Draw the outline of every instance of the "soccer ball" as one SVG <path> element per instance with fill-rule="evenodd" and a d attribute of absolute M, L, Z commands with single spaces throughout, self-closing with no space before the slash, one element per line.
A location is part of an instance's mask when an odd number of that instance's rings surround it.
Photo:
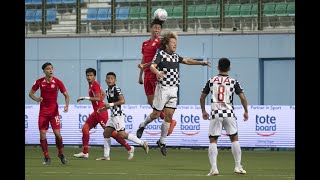
<path fill-rule="evenodd" d="M 167 11 L 164 9 L 158 8 L 160 9 L 157 9 L 154 13 L 154 19 L 158 19 L 162 21 L 166 21 L 168 16 Z"/>

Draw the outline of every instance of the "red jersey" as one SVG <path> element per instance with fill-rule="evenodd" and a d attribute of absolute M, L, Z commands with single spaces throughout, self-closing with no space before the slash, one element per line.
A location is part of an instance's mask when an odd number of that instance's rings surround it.
<path fill-rule="evenodd" d="M 103 101 L 102 90 L 100 84 L 96 81 L 94 81 L 89 87 L 89 91 L 88 89 L 89 95 L 90 97 L 94 97 L 96 93 L 97 94 L 100 94 L 100 100 L 98 101 L 92 101 L 92 105 L 95 112 L 96 111 L 100 108 L 103 108 L 104 104 Z"/>
<path fill-rule="evenodd" d="M 40 87 L 40 97 L 44 98 L 43 99 L 41 103 L 40 101 L 40 110 L 39 114 L 42 115 L 56 115 L 52 113 L 56 113 L 58 110 L 58 105 L 57 101 L 58 93 L 58 89 L 62 93 L 66 92 L 66 89 L 62 81 L 54 77 L 53 78 L 51 82 L 47 82 L 45 78 L 46 77 L 43 77 L 37 80 L 36 80 L 32 87 L 33 92 L 34 91 L 37 91 Z"/>
<path fill-rule="evenodd" d="M 146 63 L 151 62 L 157 51 L 160 47 L 160 38 L 156 38 L 152 40 L 151 39 L 147 40 L 142 43 L 142 52 L 144 59 L 144 63 Z M 148 66 L 144 68 L 144 71 L 150 71 L 150 67 Z"/>

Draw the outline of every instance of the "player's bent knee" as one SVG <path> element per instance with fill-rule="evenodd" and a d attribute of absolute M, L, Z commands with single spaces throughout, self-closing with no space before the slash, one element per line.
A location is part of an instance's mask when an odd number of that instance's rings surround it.
<path fill-rule="evenodd" d="M 128 134 L 123 130 L 120 130 L 118 133 L 121 138 L 126 139 L 128 138 Z"/>

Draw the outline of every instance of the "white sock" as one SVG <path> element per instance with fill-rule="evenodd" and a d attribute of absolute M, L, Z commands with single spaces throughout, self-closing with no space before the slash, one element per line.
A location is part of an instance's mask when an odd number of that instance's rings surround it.
<path fill-rule="evenodd" d="M 127 139 L 138 144 L 143 145 L 143 141 L 139 139 L 139 138 L 134 135 L 130 134 L 128 134 L 128 138 Z"/>
<path fill-rule="evenodd" d="M 160 142 L 163 144 L 165 144 L 165 139 L 167 136 L 168 131 L 170 126 L 170 122 L 167 122 L 163 120 L 162 122 L 161 129 L 161 133 Z"/>
<path fill-rule="evenodd" d="M 241 149 L 238 141 L 233 141 L 235 142 L 232 142 L 231 150 L 234 157 L 235 163 L 235 167 L 241 167 Z"/>
<path fill-rule="evenodd" d="M 153 121 L 154 120 L 150 118 L 150 115 L 148 115 L 145 120 L 145 121 L 140 124 L 140 127 L 144 127 Z"/>
<path fill-rule="evenodd" d="M 109 157 L 110 153 L 111 139 L 112 138 L 104 138 L 104 157 Z"/>
<path fill-rule="evenodd" d="M 210 143 L 209 145 L 208 152 L 209 160 L 211 165 L 211 169 L 214 170 L 217 168 L 217 159 L 218 153 L 217 144 L 215 143 Z"/>

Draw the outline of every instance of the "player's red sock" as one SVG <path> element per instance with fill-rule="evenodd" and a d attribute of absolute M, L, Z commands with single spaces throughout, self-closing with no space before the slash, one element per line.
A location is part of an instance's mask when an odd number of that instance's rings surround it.
<path fill-rule="evenodd" d="M 89 139 L 89 134 L 90 133 L 86 134 L 87 133 L 83 134 L 82 140 L 83 146 L 83 152 L 84 154 L 88 153 L 88 149 Z"/>
<path fill-rule="evenodd" d="M 113 131 L 112 133 L 112 137 L 119 143 L 123 146 L 129 151 L 131 150 L 131 149 L 130 145 L 126 142 L 126 140 L 119 136 L 118 132 L 117 131 Z"/>
<path fill-rule="evenodd" d="M 59 155 L 63 153 L 63 145 L 62 136 L 61 138 L 57 137 L 56 138 L 56 146 L 58 149 L 58 153 Z"/>
<path fill-rule="evenodd" d="M 46 139 L 41 140 L 40 138 L 40 142 L 42 150 L 44 154 L 45 158 L 49 158 L 48 150 L 48 146 L 47 141 Z"/>
<path fill-rule="evenodd" d="M 82 137 L 83 151 L 84 154 L 87 154 L 88 152 L 89 136 L 90 136 L 89 133 L 90 130 L 88 125 L 86 123 L 83 127 L 82 131 L 83 135 Z"/>

